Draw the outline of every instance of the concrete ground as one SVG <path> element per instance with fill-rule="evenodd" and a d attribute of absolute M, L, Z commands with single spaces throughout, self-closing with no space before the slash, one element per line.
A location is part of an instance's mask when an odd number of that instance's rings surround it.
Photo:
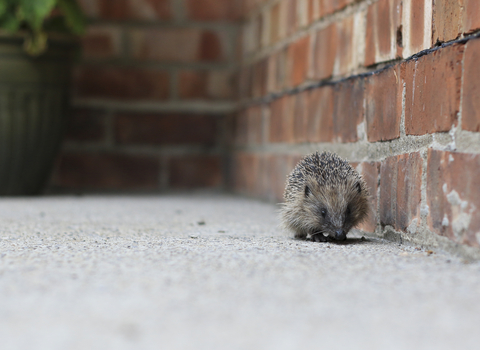
<path fill-rule="evenodd" d="M 344 244 L 302 242 L 293 240 L 278 229 L 278 220 L 275 206 L 241 198 L 197 195 L 196 196 L 54 197 L 27 199 L 0 199 L 0 346 L 1 350 L 14 349 L 283 349 L 478 349 L 480 342 L 480 263 L 468 263 L 438 251 L 433 253 L 375 239 L 351 238 Z"/>

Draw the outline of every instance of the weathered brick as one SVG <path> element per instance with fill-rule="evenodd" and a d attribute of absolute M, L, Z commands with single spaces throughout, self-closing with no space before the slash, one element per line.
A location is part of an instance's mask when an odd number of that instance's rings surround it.
<path fill-rule="evenodd" d="M 367 135 L 370 142 L 390 140 L 395 139 L 400 137 L 400 123 L 402 111 L 402 103 L 403 87 L 400 78 L 400 66 L 396 65 L 366 78 L 366 111 Z"/>
<path fill-rule="evenodd" d="M 115 99 L 138 100 L 166 100 L 170 95 L 170 75 L 165 71 L 149 69 L 143 69 L 97 66 L 83 66 L 76 69 L 74 80 L 74 93 L 76 97 L 87 98 L 104 98 Z"/>
<path fill-rule="evenodd" d="M 220 156 L 214 155 L 192 155 L 190 156 L 180 156 L 170 158 L 168 163 L 169 175 L 169 187 L 174 188 L 213 188 L 222 186 L 223 180 L 222 160 Z"/>
<path fill-rule="evenodd" d="M 421 189 L 422 179 L 422 167 L 423 161 L 419 153 L 411 153 L 398 156 L 397 169 L 396 200 L 396 209 L 395 228 L 398 230 L 407 231 L 407 227 L 411 224 L 414 219 L 419 220 L 420 216 Z M 417 226 L 420 224 L 417 221 Z"/>
<path fill-rule="evenodd" d="M 470 33 L 479 29 L 480 29 L 480 2 L 477 0 L 464 0 L 463 25 L 463 29 L 464 33 Z"/>
<path fill-rule="evenodd" d="M 199 28 L 164 28 L 160 29 L 138 29 L 132 30 L 129 34 L 132 50 L 132 54 L 134 58 L 140 60 L 182 63 L 189 63 L 202 61 L 209 62 L 221 62 L 227 60 L 230 42 L 227 33 L 223 33 L 216 31 L 197 29 Z"/>
<path fill-rule="evenodd" d="M 158 115 L 152 114 L 120 114 L 115 117 L 115 139 L 117 143 L 122 144 L 151 145 L 185 145 L 189 144 L 194 145 L 214 145 L 217 139 L 218 123 L 218 117 L 205 115 L 186 115 L 176 114 L 168 115 L 162 114 Z"/>
<path fill-rule="evenodd" d="M 323 87 L 315 88 L 309 92 L 307 130 L 307 138 L 309 142 L 333 142 L 333 122 L 334 100 L 333 88 L 330 86 L 325 86 Z"/>
<path fill-rule="evenodd" d="M 463 45 L 452 45 L 415 60 L 409 61 L 402 66 L 402 78 L 406 85 L 405 120 L 406 134 L 420 135 L 451 130 L 452 125 L 457 125 L 457 116 L 459 109 L 462 71 Z"/>
<path fill-rule="evenodd" d="M 85 109 L 75 109 L 71 115 L 70 119 L 69 119 L 65 137 L 67 141 L 84 142 L 98 142 L 104 140 L 106 135 L 106 117 L 104 113 L 97 110 Z"/>
<path fill-rule="evenodd" d="M 294 134 L 293 130 L 294 118 L 292 111 L 292 101 L 290 96 L 286 95 L 273 101 L 270 105 L 269 132 L 269 142 L 274 143 L 286 142 L 291 143 L 294 141 Z"/>
<path fill-rule="evenodd" d="M 241 1 L 233 0 L 186 0 L 187 17 L 192 20 L 207 21 L 228 21 L 226 20 L 234 21 L 240 19 L 242 10 L 242 6 Z"/>
<path fill-rule="evenodd" d="M 290 45 L 288 51 L 288 58 L 289 68 L 288 66 L 290 85 L 296 86 L 304 82 L 307 76 L 308 68 L 309 64 L 310 42 L 310 36 L 306 36 L 299 39 Z"/>
<path fill-rule="evenodd" d="M 382 162 L 380 174 L 381 178 L 380 183 L 380 221 L 383 226 L 390 225 L 396 229 L 406 232 L 408 227 L 412 224 L 415 219 L 419 219 L 420 212 L 421 190 L 422 168 L 423 160 L 418 152 L 388 158 Z"/>
<path fill-rule="evenodd" d="M 100 59 L 113 58 L 119 56 L 121 52 L 121 31 L 118 27 L 111 26 L 90 25 L 85 35 L 81 39 L 83 56 L 87 59 Z"/>
<path fill-rule="evenodd" d="M 428 223 L 433 232 L 446 237 L 456 242 L 478 247 L 480 242 L 480 216 L 478 212 L 480 205 L 480 177 L 474 175 L 480 173 L 480 156 L 471 154 L 429 150 L 428 157 L 427 182 L 427 201 L 429 208 Z"/>
<path fill-rule="evenodd" d="M 390 157 L 381 162 L 380 177 L 380 195 L 379 208 L 380 222 L 382 226 L 395 226 L 396 208 L 396 193 L 397 171 L 397 157 Z"/>
<path fill-rule="evenodd" d="M 368 216 L 365 222 L 362 223 L 358 228 L 364 231 L 369 232 L 374 232 L 376 228 L 378 219 L 377 216 L 377 203 L 378 197 L 377 195 L 379 179 L 380 171 L 380 162 L 363 162 L 356 168 L 360 173 L 365 181 L 370 194 L 370 198 L 369 203 L 370 206 Z"/>
<path fill-rule="evenodd" d="M 344 19 L 340 22 L 336 22 L 337 35 L 336 33 L 337 47 L 335 69 L 334 73 L 338 75 L 344 75 L 349 72 L 354 68 L 355 60 L 355 53 L 356 47 L 354 44 L 354 16 L 351 16 Z"/>
<path fill-rule="evenodd" d="M 433 0 L 433 38 L 432 45 L 441 42 L 453 40 L 459 36 L 462 31 L 462 7 L 458 5 L 464 1 L 462 0 Z"/>
<path fill-rule="evenodd" d="M 365 66 L 369 66 L 379 62 L 391 60 L 396 58 L 401 43 L 398 37 L 402 27 L 402 4 L 401 0 L 381 0 L 369 6 L 367 14 L 367 18 L 365 58 Z"/>
<path fill-rule="evenodd" d="M 105 153 L 84 154 L 68 153 L 62 155 L 54 182 L 55 186 L 66 188 L 85 189 L 120 189 L 153 190 L 158 188 L 158 183 L 160 168 L 158 157 L 154 157 L 138 155 L 128 155 Z"/>
<path fill-rule="evenodd" d="M 336 58 L 337 44 L 337 33 L 335 24 L 332 24 L 316 32 L 314 39 L 313 57 L 311 61 L 312 68 L 310 76 L 314 79 L 320 80 L 328 78 L 332 76 Z"/>
<path fill-rule="evenodd" d="M 334 108 L 333 117 L 334 139 L 337 142 L 354 142 L 358 141 L 357 126 L 364 121 L 365 112 L 364 103 L 364 80 L 359 77 L 338 83 L 334 85 Z"/>
<path fill-rule="evenodd" d="M 87 15 L 92 18 L 98 18 L 112 20 L 119 20 L 136 19 L 147 20 L 170 19 L 172 16 L 172 11 L 171 2 L 174 0 L 79 0 L 79 4 Z"/>
<path fill-rule="evenodd" d="M 465 51 L 464 66 L 463 82 L 462 113 L 462 129 L 470 131 L 479 132 L 480 130 L 480 48 L 480 39 L 472 40 L 467 43 Z"/>
<path fill-rule="evenodd" d="M 296 143 L 302 143 L 307 141 L 308 127 L 308 99 L 309 91 L 304 91 L 293 96 L 293 100 L 294 132 L 294 138 Z"/>
<path fill-rule="evenodd" d="M 403 51 L 404 57 L 408 57 L 423 50 L 431 47 L 432 35 L 432 19 L 433 15 L 432 10 L 432 0 L 403 0 L 403 9 L 402 22 L 403 28 L 402 32 L 403 44 Z"/>

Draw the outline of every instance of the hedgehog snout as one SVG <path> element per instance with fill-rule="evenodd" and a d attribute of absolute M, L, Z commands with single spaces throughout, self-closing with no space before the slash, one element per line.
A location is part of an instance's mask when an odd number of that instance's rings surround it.
<path fill-rule="evenodd" d="M 344 229 L 337 229 L 335 232 L 335 239 L 341 241 L 347 240 L 346 239 L 346 233 Z"/>

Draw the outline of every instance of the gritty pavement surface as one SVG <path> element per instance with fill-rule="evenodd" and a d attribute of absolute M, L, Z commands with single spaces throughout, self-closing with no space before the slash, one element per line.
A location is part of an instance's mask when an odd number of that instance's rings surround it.
<path fill-rule="evenodd" d="M 195 195 L 191 196 L 60 197 L 0 199 L 0 349 L 49 349 L 299 349 L 480 349 L 480 264 L 466 262 L 438 251 L 431 254 L 427 251 L 370 238 L 351 238 L 344 244 L 306 242 L 293 240 L 280 230 L 275 206 L 243 198 Z"/>

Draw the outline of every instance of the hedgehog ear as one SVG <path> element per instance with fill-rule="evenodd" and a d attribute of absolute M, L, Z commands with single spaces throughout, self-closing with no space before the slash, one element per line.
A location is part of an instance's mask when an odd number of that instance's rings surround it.
<path fill-rule="evenodd" d="M 357 181 L 356 186 L 358 193 L 361 193 L 361 189 L 362 190 L 360 182 L 358 182 Z"/>
<path fill-rule="evenodd" d="M 307 186 L 305 186 L 304 194 L 306 198 L 307 197 L 310 195 L 311 191 L 309 187 Z"/>

